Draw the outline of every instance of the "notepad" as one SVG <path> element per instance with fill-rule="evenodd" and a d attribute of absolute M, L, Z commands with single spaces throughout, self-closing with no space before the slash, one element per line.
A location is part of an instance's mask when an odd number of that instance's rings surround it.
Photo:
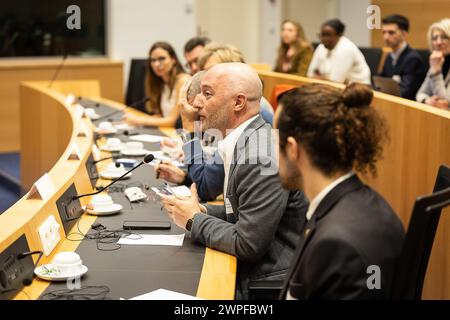
<path fill-rule="evenodd" d="M 130 140 L 153 143 L 160 142 L 166 139 L 168 137 L 163 136 L 151 135 L 147 134 L 144 134 L 140 135 L 131 136 L 130 139 Z"/>
<path fill-rule="evenodd" d="M 202 300 L 202 299 L 189 295 L 172 291 L 164 289 L 159 289 L 154 291 L 131 298 L 128 300 Z"/>
<path fill-rule="evenodd" d="M 185 234 L 173 235 L 156 235 L 140 234 L 138 235 L 134 234 L 124 237 L 120 238 L 117 244 L 124 245 L 150 245 L 173 246 L 182 246 L 184 240 Z"/>

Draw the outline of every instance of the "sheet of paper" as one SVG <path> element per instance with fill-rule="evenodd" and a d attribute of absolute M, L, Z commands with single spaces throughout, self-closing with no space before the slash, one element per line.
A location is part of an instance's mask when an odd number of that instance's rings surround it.
<path fill-rule="evenodd" d="M 128 300 L 202 300 L 202 299 L 189 295 L 176 292 L 164 289 L 159 289 L 154 291 L 131 298 Z"/>
<path fill-rule="evenodd" d="M 117 243 L 121 245 L 153 245 L 176 246 L 182 246 L 184 239 L 185 234 L 175 235 L 155 235 L 141 234 L 137 236 L 135 235 L 131 235 L 126 237 L 122 237 Z"/>
<path fill-rule="evenodd" d="M 163 136 L 151 135 L 147 134 L 144 134 L 140 135 L 131 136 L 130 139 L 130 140 L 153 143 L 160 142 L 167 138 L 168 137 Z"/>

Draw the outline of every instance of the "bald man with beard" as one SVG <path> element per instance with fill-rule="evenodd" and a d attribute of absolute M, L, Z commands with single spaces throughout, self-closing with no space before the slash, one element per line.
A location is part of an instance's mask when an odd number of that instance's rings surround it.
<path fill-rule="evenodd" d="M 193 106 L 197 109 L 203 130 L 217 130 L 224 137 L 218 147 L 224 166 L 225 175 L 224 188 L 224 205 L 201 205 L 198 200 L 195 184 L 191 187 L 192 197 L 183 199 L 170 196 L 161 196 L 164 206 L 169 215 L 178 226 L 190 231 L 191 239 L 211 248 L 231 254 L 237 257 L 236 299 L 249 299 L 249 281 L 283 280 L 291 262 L 300 233 L 305 221 L 307 202 L 301 191 L 284 191 L 278 173 L 278 165 L 275 154 L 275 143 L 272 138 L 270 126 L 259 116 L 259 105 L 262 94 L 262 84 L 257 73 L 250 66 L 240 63 L 226 63 L 214 66 L 205 74 L 201 82 L 201 93 L 196 96 Z"/>

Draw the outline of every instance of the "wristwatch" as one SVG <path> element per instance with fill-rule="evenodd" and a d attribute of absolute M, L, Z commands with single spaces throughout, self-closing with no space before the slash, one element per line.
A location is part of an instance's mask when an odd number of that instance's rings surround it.
<path fill-rule="evenodd" d="M 187 231 L 191 231 L 192 226 L 193 222 L 193 220 L 192 218 L 188 219 L 185 227 L 185 228 Z"/>

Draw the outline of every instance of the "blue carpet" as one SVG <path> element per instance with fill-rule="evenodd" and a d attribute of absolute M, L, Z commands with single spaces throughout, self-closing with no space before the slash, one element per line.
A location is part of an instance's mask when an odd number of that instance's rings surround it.
<path fill-rule="evenodd" d="M 20 153 L 0 153 L 0 170 L 5 172 L 20 180 Z"/>
<path fill-rule="evenodd" d="M 20 153 L 2 153 L 0 156 L 0 170 L 20 180 Z M 4 185 L 0 179 L 0 214 L 2 213 L 17 201 L 21 198 L 17 196 L 17 195 Z"/>

